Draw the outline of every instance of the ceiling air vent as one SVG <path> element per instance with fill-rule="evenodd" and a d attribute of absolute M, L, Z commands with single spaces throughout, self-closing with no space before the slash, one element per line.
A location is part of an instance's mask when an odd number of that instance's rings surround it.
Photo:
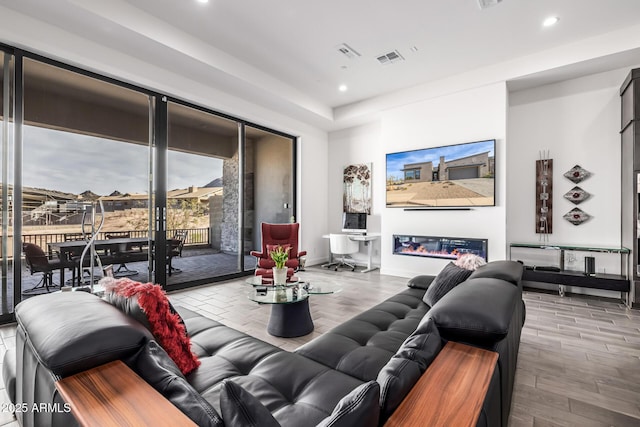
<path fill-rule="evenodd" d="M 483 9 L 496 5 L 501 2 L 503 1 L 501 0 L 477 0 L 479 8 L 482 9 Z"/>
<path fill-rule="evenodd" d="M 336 47 L 338 51 L 339 52 L 344 55 L 348 58 L 350 59 L 354 59 L 361 56 L 358 52 L 345 43 L 341 44 Z"/>
<path fill-rule="evenodd" d="M 400 53 L 396 50 L 393 51 L 379 56 L 377 58 L 380 64 L 384 65 L 393 63 L 401 61 L 405 60 L 404 59 Z"/>

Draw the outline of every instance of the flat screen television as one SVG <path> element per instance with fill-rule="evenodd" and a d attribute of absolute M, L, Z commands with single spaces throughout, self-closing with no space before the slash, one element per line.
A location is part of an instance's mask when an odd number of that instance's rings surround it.
<path fill-rule="evenodd" d="M 366 233 L 367 227 L 367 213 L 343 213 L 343 217 L 342 232 L 347 233 Z"/>
<path fill-rule="evenodd" d="M 386 207 L 418 208 L 495 206 L 495 139 L 386 154 Z"/>

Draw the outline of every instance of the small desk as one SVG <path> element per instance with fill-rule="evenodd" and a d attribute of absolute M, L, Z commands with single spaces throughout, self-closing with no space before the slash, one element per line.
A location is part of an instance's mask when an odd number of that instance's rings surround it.
<path fill-rule="evenodd" d="M 349 234 L 349 238 L 354 241 L 362 242 L 368 248 L 367 253 L 368 251 L 367 268 L 360 272 L 365 273 L 378 269 L 378 267 L 373 267 L 373 246 L 372 242 L 381 238 L 381 233 L 368 233 L 366 234 Z M 329 247 L 329 263 L 333 262 L 332 261 L 332 253 Z M 326 239 L 330 238 L 330 234 L 326 234 L 321 237 Z"/>
<path fill-rule="evenodd" d="M 56 387 L 66 402 L 70 404 L 72 413 L 78 421 L 81 426 L 101 427 L 105 426 L 197 426 L 191 420 L 122 362 L 117 360 L 57 381 Z"/>

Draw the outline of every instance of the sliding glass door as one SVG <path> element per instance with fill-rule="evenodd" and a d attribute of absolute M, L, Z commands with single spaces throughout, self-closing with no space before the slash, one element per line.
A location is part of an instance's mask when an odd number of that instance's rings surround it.
<path fill-rule="evenodd" d="M 13 135 L 14 131 L 13 120 L 13 86 L 13 80 L 15 60 L 12 54 L 0 51 L 0 170 L 1 181 L 0 196 L 0 226 L 2 230 L 0 253 L 1 272 L 0 297 L 0 321 L 11 320 L 15 301 L 13 273 L 13 259 L 12 255 L 13 236 L 12 211 L 13 187 Z"/>
<path fill-rule="evenodd" d="M 56 291 L 63 286 L 89 286 L 109 270 L 117 277 L 129 277 L 137 281 L 158 283 L 170 290 L 248 274 L 256 265 L 249 251 L 261 248 L 260 222 L 286 223 L 295 220 L 295 138 L 150 91 L 20 51 L 14 55 L 9 47 L 0 46 L 0 226 L 2 233 L 0 249 L 0 323 L 13 320 L 13 307 L 25 298 Z M 101 246 L 94 257 L 82 252 L 93 235 Z"/>
<path fill-rule="evenodd" d="M 168 256 L 166 270 L 168 287 L 179 287 L 187 283 L 205 283 L 216 277 L 232 275 L 241 271 L 240 220 L 240 208 L 239 199 L 242 195 L 240 184 L 240 152 L 239 123 L 197 108 L 173 102 L 168 102 L 168 140 L 166 201 Z"/>
<path fill-rule="evenodd" d="M 149 228 L 150 188 L 150 96 L 145 94 L 47 63 L 24 58 L 24 120 L 22 124 L 21 214 L 24 261 L 22 265 L 21 292 L 24 297 L 50 292 L 64 285 L 80 286 L 90 284 L 91 270 L 75 271 L 78 265 L 96 267 L 93 278 L 103 277 L 100 268 L 112 263 L 115 276 L 135 276 L 136 280 L 149 281 L 152 256 L 129 257 L 136 262 L 126 263 L 124 254 L 128 251 L 150 251 L 151 244 L 139 243 L 152 238 Z M 123 246 L 102 250 L 92 261 L 89 253 L 82 254 L 85 243 L 95 234 L 98 241 L 120 238 Z M 132 239 L 141 239 L 135 246 Z M 47 255 L 44 260 L 39 254 Z"/>

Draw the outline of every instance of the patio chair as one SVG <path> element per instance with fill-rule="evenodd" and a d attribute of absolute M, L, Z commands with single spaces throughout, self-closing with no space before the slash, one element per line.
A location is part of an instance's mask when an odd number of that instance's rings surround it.
<path fill-rule="evenodd" d="M 167 246 L 168 273 L 169 277 L 175 272 L 180 272 L 181 270 L 172 266 L 172 259 L 177 256 L 182 257 L 182 250 L 186 240 L 188 234 L 188 230 L 176 230 L 172 239 L 169 240 Z"/>
<path fill-rule="evenodd" d="M 138 244 L 125 243 L 111 248 L 110 253 L 113 259 L 122 260 L 126 260 L 130 255 L 132 259 L 142 252 L 142 247 Z M 125 277 L 137 275 L 138 271 L 129 269 L 125 261 L 119 263 L 119 266 L 113 271 L 114 277 Z M 131 237 L 131 233 L 127 231 L 123 232 L 105 232 L 105 239 L 110 240 L 114 239 L 129 238 Z"/>
<path fill-rule="evenodd" d="M 65 264 L 59 259 L 52 259 L 48 256 L 45 253 L 40 246 L 32 243 L 23 243 L 23 251 L 25 255 L 27 267 L 32 275 L 36 273 L 43 273 L 42 279 L 33 287 L 22 292 L 24 294 L 34 293 L 44 288 L 48 294 L 51 287 L 58 287 L 53 284 L 52 278 L 54 270 L 60 270 L 61 268 L 65 268 Z"/>

